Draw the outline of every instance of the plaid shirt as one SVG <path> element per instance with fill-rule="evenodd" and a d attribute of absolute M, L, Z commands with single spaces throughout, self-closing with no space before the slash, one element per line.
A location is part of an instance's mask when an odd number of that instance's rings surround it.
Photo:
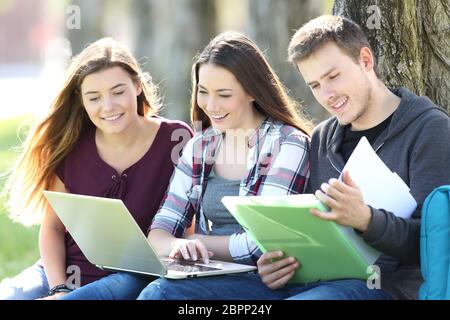
<path fill-rule="evenodd" d="M 271 119 L 267 118 L 250 138 L 248 143 L 249 155 L 247 162 L 248 172 L 240 182 L 239 196 L 270 195 L 282 195 L 303 193 L 309 177 L 309 138 L 296 128 Z M 205 234 L 209 234 L 209 228 L 202 210 L 202 199 L 208 177 L 214 165 L 216 153 L 224 135 L 211 127 L 198 133 L 188 142 L 183 150 L 183 154 L 173 173 L 170 185 L 161 206 L 152 223 L 151 229 L 163 229 L 177 237 L 182 237 L 185 231 L 191 224 L 194 214 L 196 218 L 196 231 Z M 261 253 L 251 238 L 243 231 L 231 235 L 229 245 L 230 254 L 237 263 L 255 264 Z"/>

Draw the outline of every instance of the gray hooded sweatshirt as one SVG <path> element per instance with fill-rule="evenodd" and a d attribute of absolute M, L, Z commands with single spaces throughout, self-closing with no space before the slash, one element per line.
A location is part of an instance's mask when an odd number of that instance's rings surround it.
<path fill-rule="evenodd" d="M 397 173 L 410 188 L 412 194 L 419 206 L 410 219 L 400 218 L 382 208 L 371 208 L 372 217 L 367 231 L 359 234 L 365 242 L 384 254 L 375 262 L 381 269 L 381 288 L 395 299 L 417 299 L 419 286 L 422 282 L 420 271 L 420 238 L 421 208 L 425 198 L 436 187 L 450 183 L 450 120 L 446 112 L 436 106 L 427 97 L 419 97 L 404 88 L 392 89 L 392 92 L 401 98 L 400 105 L 394 113 L 390 125 L 381 133 L 372 146 L 378 155 L 391 170 Z M 311 171 L 308 191 L 312 193 L 319 189 L 322 183 L 339 176 L 345 164 L 343 157 L 338 151 L 342 142 L 344 127 L 338 124 L 337 119 L 334 117 L 319 124 L 313 132 L 311 146 Z"/>

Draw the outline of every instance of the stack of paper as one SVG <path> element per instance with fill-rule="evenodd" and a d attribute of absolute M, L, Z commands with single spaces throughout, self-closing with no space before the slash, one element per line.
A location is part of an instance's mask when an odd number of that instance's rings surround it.
<path fill-rule="evenodd" d="M 377 209 L 384 209 L 393 213 L 398 217 L 409 218 L 417 207 L 417 203 L 411 195 L 409 188 L 397 174 L 392 172 L 378 156 L 372 148 L 367 139 L 363 136 L 343 169 L 349 171 L 351 178 L 358 186 L 361 189 L 365 203 Z"/>

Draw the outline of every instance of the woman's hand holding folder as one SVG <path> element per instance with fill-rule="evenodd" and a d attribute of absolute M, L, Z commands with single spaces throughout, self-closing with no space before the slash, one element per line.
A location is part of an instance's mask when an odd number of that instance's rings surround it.
<path fill-rule="evenodd" d="M 262 280 L 269 288 L 273 290 L 283 288 L 286 284 L 294 275 L 297 268 L 299 268 L 300 264 L 294 257 L 288 257 L 281 259 L 284 254 L 282 251 L 273 251 L 264 253 L 258 260 L 257 264 L 258 268 L 258 272 Z"/>

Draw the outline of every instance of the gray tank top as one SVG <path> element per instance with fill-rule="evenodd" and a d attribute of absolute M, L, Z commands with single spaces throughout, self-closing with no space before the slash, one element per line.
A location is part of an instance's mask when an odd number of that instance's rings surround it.
<path fill-rule="evenodd" d="M 238 196 L 239 194 L 240 180 L 229 180 L 216 175 L 213 168 L 208 178 L 207 185 L 203 198 L 203 202 L 202 206 L 205 217 L 212 223 L 210 235 L 230 235 L 241 230 L 240 226 L 238 223 L 221 202 L 222 196 Z"/>

